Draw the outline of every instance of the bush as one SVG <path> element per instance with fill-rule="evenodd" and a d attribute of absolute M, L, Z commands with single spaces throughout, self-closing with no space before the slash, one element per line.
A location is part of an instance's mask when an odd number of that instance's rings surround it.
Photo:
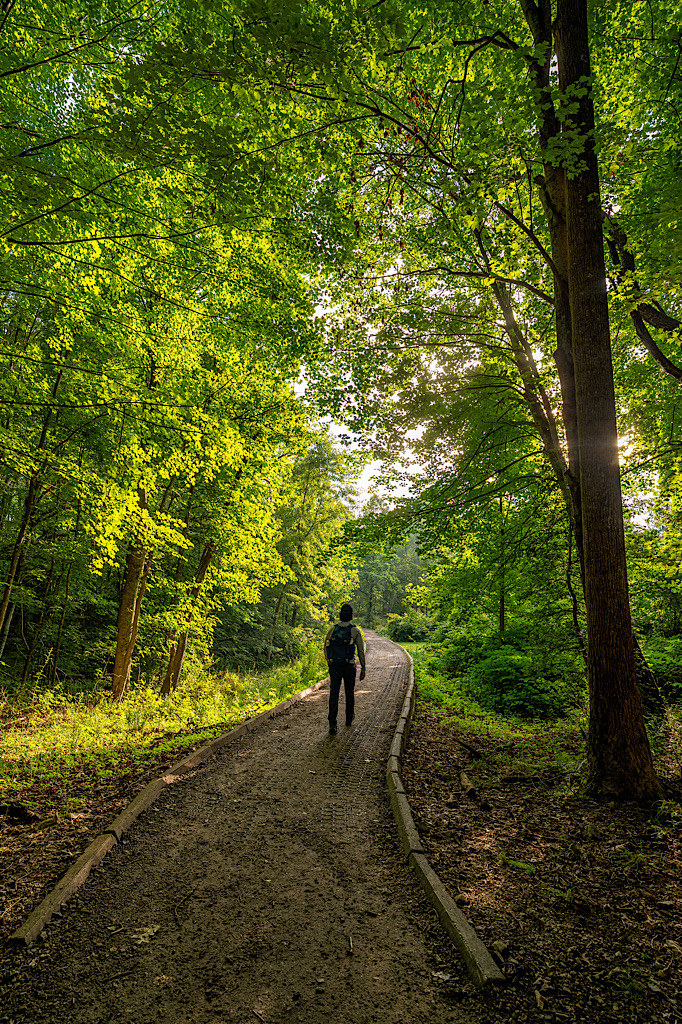
<path fill-rule="evenodd" d="M 386 629 L 388 637 L 397 642 L 424 642 L 430 640 L 437 625 L 436 620 L 412 608 L 403 615 L 389 614 Z"/>
<path fill-rule="evenodd" d="M 240 667 L 244 669 L 261 670 L 278 663 L 296 661 L 317 637 L 317 630 L 305 627 L 273 626 L 252 621 L 233 621 L 228 620 L 219 623 L 216 629 L 213 647 L 213 663 L 221 670 Z"/>
<path fill-rule="evenodd" d="M 642 638 L 642 644 L 643 652 L 650 667 L 663 694 L 670 700 L 676 701 L 682 699 L 682 636 L 665 637 L 660 635 L 650 634 L 646 639 Z"/>
<path fill-rule="evenodd" d="M 482 707 L 507 715 L 515 715 L 526 718 L 539 718 L 560 717 L 565 713 L 560 694 L 556 685 L 538 675 L 531 656 L 507 649 L 497 651 L 470 668 L 466 675 L 465 682 L 468 692 Z"/>
<path fill-rule="evenodd" d="M 459 690 L 478 703 L 482 709 L 525 718 L 561 718 L 569 709 L 581 705 L 585 696 L 585 682 L 583 666 L 575 652 L 559 637 L 546 638 L 537 634 L 532 628 L 509 630 L 503 635 L 496 633 L 480 636 L 470 636 L 453 627 L 443 627 L 435 631 L 431 663 L 434 669 L 451 679 L 453 690 Z"/>

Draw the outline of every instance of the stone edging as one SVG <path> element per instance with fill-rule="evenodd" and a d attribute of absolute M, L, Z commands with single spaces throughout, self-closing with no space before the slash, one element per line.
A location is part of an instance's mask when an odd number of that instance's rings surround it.
<path fill-rule="evenodd" d="M 50 892 L 11 936 L 9 942 L 15 945 L 28 946 L 34 941 L 52 917 L 60 915 L 60 907 L 83 885 L 90 873 L 116 844 L 144 810 L 148 808 L 166 788 L 212 756 L 218 749 L 252 731 L 269 718 L 284 711 L 323 686 L 328 681 L 326 677 L 311 686 L 294 694 L 290 698 L 250 719 L 233 729 L 210 740 L 169 768 L 164 775 L 144 787 L 123 810 L 105 831 L 92 842 Z"/>
<path fill-rule="evenodd" d="M 386 777 L 392 809 L 397 825 L 401 844 L 409 864 L 413 867 L 426 894 L 436 911 L 440 921 L 465 961 L 470 975 L 475 984 L 480 987 L 505 981 L 504 976 L 474 929 L 454 901 L 447 889 L 429 863 L 413 820 L 408 799 L 403 786 L 400 773 L 403 751 L 408 738 L 414 712 L 414 664 L 410 653 L 401 648 L 410 660 L 410 679 L 402 710 L 395 732 L 387 764 Z"/>

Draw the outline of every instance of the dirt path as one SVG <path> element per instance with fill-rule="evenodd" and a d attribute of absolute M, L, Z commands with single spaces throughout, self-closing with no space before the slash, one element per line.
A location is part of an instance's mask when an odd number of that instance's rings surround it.
<path fill-rule="evenodd" d="M 408 660 L 396 645 L 369 633 L 368 675 L 357 687 L 356 725 L 332 738 L 327 735 L 325 688 L 234 745 L 168 790 L 137 823 L 50 928 L 46 941 L 16 957 L 14 979 L 0 1007 L 0 1021 L 83 1024 L 113 1021 L 213 1024 L 271 1022 L 412 1024 L 493 1020 L 474 996 L 463 968 L 442 937 L 432 912 L 400 853 L 384 783 L 385 761 L 408 678 Z"/>

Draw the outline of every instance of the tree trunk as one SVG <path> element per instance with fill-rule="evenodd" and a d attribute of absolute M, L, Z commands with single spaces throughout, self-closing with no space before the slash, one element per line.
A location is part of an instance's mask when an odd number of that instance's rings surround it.
<path fill-rule="evenodd" d="M 539 139 L 543 162 L 543 174 L 535 179 L 549 231 L 557 345 L 554 356 L 559 378 L 562 400 L 562 419 L 566 439 L 567 461 L 563 466 L 550 460 L 565 497 L 581 569 L 581 579 L 584 583 L 579 451 L 569 280 L 566 211 L 566 170 L 555 161 L 556 142 L 560 140 L 562 123 L 554 105 L 550 75 L 554 49 L 552 31 L 552 0 L 519 0 L 536 46 L 544 45 L 544 61 L 531 60 L 530 69 L 536 92 L 535 102 L 539 126 Z"/>
<path fill-rule="evenodd" d="M 19 561 L 22 554 L 39 487 L 39 477 L 40 469 L 36 467 L 30 479 L 24 507 L 24 513 L 13 551 L 2 600 L 0 604 L 0 630 L 3 626 Z M 42 450 L 45 444 L 52 415 L 53 407 L 49 406 L 45 414 L 42 425 L 41 434 L 36 446 L 36 451 Z M 52 398 L 55 399 L 65 372 L 61 369 L 57 375 L 52 391 Z"/>
<path fill-rule="evenodd" d="M 189 630 L 198 598 L 205 578 L 215 553 L 215 543 L 212 539 L 204 548 L 195 575 L 194 584 L 190 593 L 190 605 L 187 613 L 185 627 L 172 645 L 169 654 L 169 659 L 160 693 L 167 697 L 178 684 L 187 647 Z"/>
<path fill-rule="evenodd" d="M 51 684 L 55 686 L 58 667 L 58 662 L 65 618 L 67 608 L 69 599 L 70 581 L 74 560 L 72 559 L 69 564 L 65 584 L 65 595 L 61 613 L 53 655 L 53 659 L 51 677 Z"/>
<path fill-rule="evenodd" d="M 2 631 L 0 639 L 0 662 L 3 656 L 7 638 L 16 606 L 16 604 L 12 604 L 9 608 L 5 617 L 5 620 L 2 627 Z"/>
<path fill-rule="evenodd" d="M 276 626 L 279 613 L 288 585 L 288 581 L 283 587 L 278 598 L 274 612 L 272 622 L 273 632 Z"/>
<path fill-rule="evenodd" d="M 579 621 L 579 606 L 572 579 L 572 552 L 573 530 L 569 524 L 568 537 L 568 555 L 566 573 L 566 578 L 567 588 L 571 597 L 573 625 L 580 652 L 584 662 L 587 666 L 587 651 Z"/>
<path fill-rule="evenodd" d="M 24 511 L 12 552 L 2 600 L 0 604 L 0 630 L 3 627 L 19 562 L 22 556 L 28 528 L 35 503 L 35 499 L 38 485 L 37 479 L 34 475 L 30 480 L 28 489 L 24 503 Z"/>
<path fill-rule="evenodd" d="M 133 543 L 129 549 L 126 562 L 126 573 L 119 608 L 116 649 L 112 681 L 112 694 L 115 699 L 121 699 L 128 685 L 132 653 L 136 639 L 140 605 L 143 594 L 143 578 L 146 584 L 145 567 L 148 563 L 145 556 L 145 549 L 138 543 Z"/>
<path fill-rule="evenodd" d="M 499 614 L 499 633 L 504 635 L 506 622 L 505 621 L 505 538 L 504 519 L 503 500 L 502 495 L 499 496 L 500 526 L 500 549 L 501 553 L 500 562 Z"/>
<path fill-rule="evenodd" d="M 54 567 L 54 557 L 51 561 L 49 574 L 47 578 L 43 603 L 39 618 L 33 625 L 33 632 L 30 645 L 25 660 L 22 675 L 22 684 L 26 683 L 28 679 L 31 664 L 41 636 L 44 623 L 47 616 L 47 600 L 49 595 Z M 21 559 L 17 571 L 17 579 L 20 579 L 20 575 Z M 22 559 L 25 552 L 25 548 L 22 554 Z"/>
<path fill-rule="evenodd" d="M 528 401 L 534 420 L 539 428 L 551 464 L 565 497 L 578 557 L 583 593 L 585 589 L 584 554 L 576 396 L 569 287 L 568 252 L 566 213 L 566 170 L 562 167 L 557 167 L 552 155 L 561 133 L 561 122 L 557 115 L 552 96 L 550 72 L 553 49 L 551 0 L 519 0 L 536 45 L 545 44 L 544 62 L 531 61 L 531 72 L 536 90 L 536 107 L 539 123 L 540 146 L 543 157 L 543 175 L 536 178 L 549 232 L 554 288 L 554 300 L 557 347 L 554 355 L 559 377 L 562 397 L 562 419 L 566 436 L 567 465 L 547 442 L 550 432 L 542 430 L 539 402 Z M 646 712 L 659 715 L 665 705 L 636 637 L 633 637 L 637 678 Z M 569 586 L 574 607 L 574 621 L 577 613 L 575 594 Z M 525 385 L 523 366 L 517 361 Z M 508 322 L 511 317 L 501 304 Z"/>
<path fill-rule="evenodd" d="M 591 90 L 580 96 L 590 72 L 586 0 L 558 0 L 555 33 L 561 90 L 578 109 L 566 122 L 565 130 L 574 129 L 585 142 L 578 166 L 572 166 L 566 180 L 566 219 L 573 360 L 575 379 L 581 494 L 590 695 L 590 719 L 588 737 L 588 792 L 599 797 L 648 801 L 662 793 L 654 771 L 636 677 L 627 580 L 615 406 L 597 158 L 594 147 L 594 114 Z"/>
<path fill-rule="evenodd" d="M 164 697 L 169 696 L 171 692 L 178 684 L 187 646 L 188 635 L 188 631 L 184 630 L 170 648 L 169 659 L 160 693 Z"/>

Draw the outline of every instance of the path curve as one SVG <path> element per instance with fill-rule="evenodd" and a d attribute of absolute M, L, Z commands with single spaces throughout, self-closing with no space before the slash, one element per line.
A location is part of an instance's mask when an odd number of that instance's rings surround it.
<path fill-rule="evenodd" d="M 326 687 L 219 753 L 168 790 L 138 821 L 51 927 L 40 949 L 21 953 L 13 993 L 0 1008 L 0 1020 L 79 1024 L 122 1021 L 209 1024 L 303 1021 L 307 1024 L 404 1024 L 472 1021 L 471 1013 L 451 1000 L 467 996 L 466 974 L 454 954 L 446 965 L 431 949 L 426 934 L 433 916 L 399 849 L 384 782 L 385 763 L 408 680 L 409 662 L 401 648 L 369 631 L 367 680 L 357 684 L 356 725 L 332 738 L 326 732 Z M 436 978 L 436 971 L 447 977 L 449 988 Z"/>

